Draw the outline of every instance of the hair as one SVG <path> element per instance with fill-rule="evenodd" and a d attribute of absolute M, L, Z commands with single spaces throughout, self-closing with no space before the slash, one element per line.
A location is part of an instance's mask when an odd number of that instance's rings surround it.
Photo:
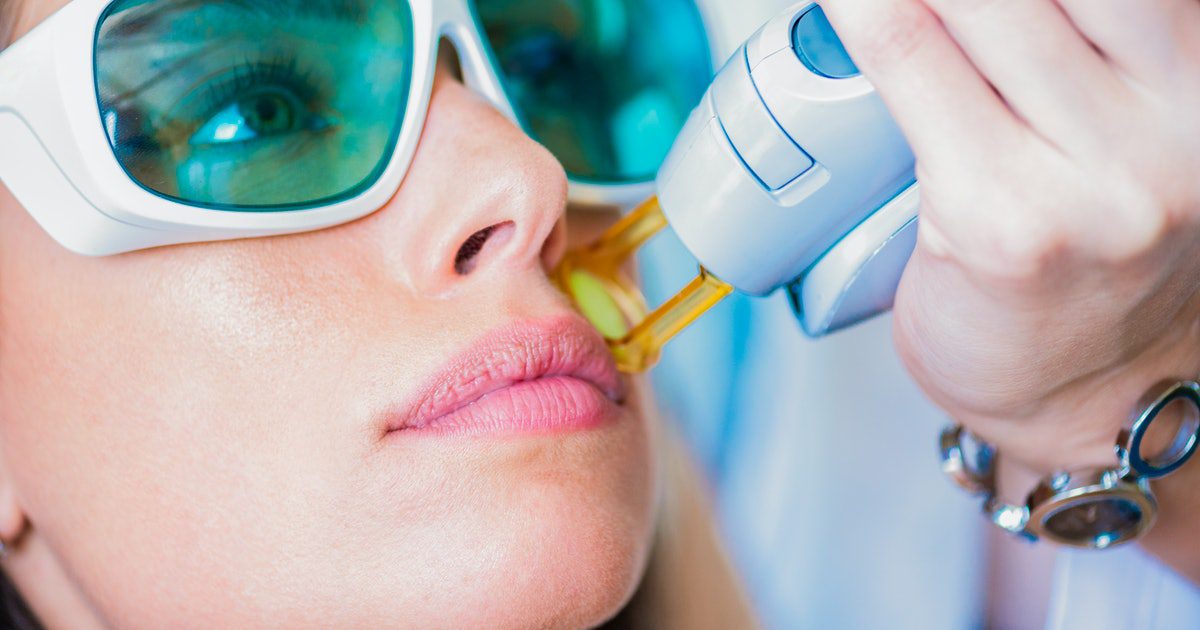
<path fill-rule="evenodd" d="M 9 628 L 17 628 L 23 630 L 40 628 L 40 626 L 29 612 L 27 607 L 20 595 L 4 573 L 0 570 L 0 627 Z M 0 53 L 11 43 L 16 21 L 15 14 L 17 0 L 0 0 Z"/>
<path fill-rule="evenodd" d="M 39 630 L 43 628 L 30 611 L 20 594 L 4 572 L 0 570 L 0 628 L 12 628 L 16 630 Z M 13 32 L 16 26 L 16 11 L 19 0 L 0 0 L 0 53 L 12 43 Z"/>
<path fill-rule="evenodd" d="M 7 628 L 15 630 L 42 630 L 43 627 L 31 612 L 20 594 L 4 573 L 0 570 L 0 628 Z"/>

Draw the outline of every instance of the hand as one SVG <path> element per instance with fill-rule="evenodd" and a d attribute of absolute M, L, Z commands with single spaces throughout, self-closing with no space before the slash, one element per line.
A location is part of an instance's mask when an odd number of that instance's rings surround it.
<path fill-rule="evenodd" d="M 1200 376 L 1200 2 L 1190 0 L 944 0 L 824 0 L 823 5 L 861 69 L 873 81 L 914 148 L 923 197 L 917 250 L 905 274 L 896 303 L 895 339 L 905 363 L 934 401 L 1005 455 L 1040 471 L 1114 463 L 1112 443 L 1138 397 L 1159 378 Z"/>

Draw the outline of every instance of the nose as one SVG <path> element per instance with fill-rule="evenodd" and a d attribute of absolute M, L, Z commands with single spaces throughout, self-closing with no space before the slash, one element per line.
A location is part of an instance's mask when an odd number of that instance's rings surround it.
<path fill-rule="evenodd" d="M 563 169 L 553 157 L 483 99 L 458 81 L 444 64 L 439 66 L 426 123 L 407 178 L 388 205 L 368 220 L 378 223 L 377 235 L 382 239 L 394 271 L 417 295 L 429 297 L 445 296 L 503 275 L 535 273 L 544 275 L 563 255 L 566 245 L 564 212 L 567 198 L 567 181 Z"/>

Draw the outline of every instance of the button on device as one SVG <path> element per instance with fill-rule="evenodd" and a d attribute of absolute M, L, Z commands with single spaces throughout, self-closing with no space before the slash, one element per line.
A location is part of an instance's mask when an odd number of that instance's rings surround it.
<path fill-rule="evenodd" d="M 833 79 L 853 78 L 861 74 L 832 27 L 821 7 L 817 5 L 802 15 L 794 27 L 792 37 L 794 50 L 801 61 L 812 71 L 822 76 Z"/>
<path fill-rule="evenodd" d="M 789 137 L 772 116 L 763 102 L 751 76 L 748 60 L 743 54 L 731 59 L 731 65 L 719 74 L 713 85 L 714 108 L 733 150 L 764 187 L 769 191 L 779 190 L 815 166 L 812 158 Z"/>

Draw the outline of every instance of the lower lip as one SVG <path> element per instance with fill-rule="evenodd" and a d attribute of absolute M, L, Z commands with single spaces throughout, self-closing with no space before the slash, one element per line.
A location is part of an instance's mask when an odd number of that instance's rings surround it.
<path fill-rule="evenodd" d="M 553 376 L 514 384 L 489 393 L 451 413 L 403 430 L 407 433 L 486 435 L 491 436 L 551 434 L 585 430 L 598 427 L 616 419 L 619 407 L 594 385 L 581 379 L 565 376 Z"/>

